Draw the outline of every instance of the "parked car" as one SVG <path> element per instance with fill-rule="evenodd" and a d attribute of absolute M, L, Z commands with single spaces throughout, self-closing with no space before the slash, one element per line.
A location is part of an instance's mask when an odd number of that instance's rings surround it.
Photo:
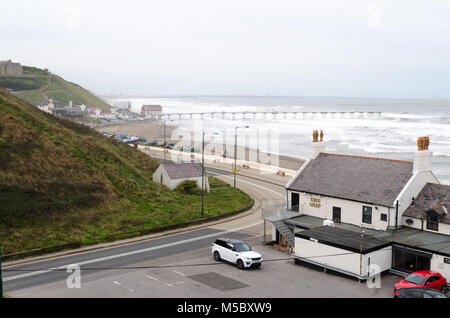
<path fill-rule="evenodd" d="M 397 289 L 395 294 L 394 297 L 397 298 L 448 298 L 448 296 L 437 290 L 428 288 L 418 287 L 414 287 L 412 288 L 405 288 Z"/>
<path fill-rule="evenodd" d="M 432 271 L 418 271 L 404 277 L 401 281 L 397 282 L 394 287 L 394 295 L 397 290 L 407 288 L 419 287 L 432 289 L 440 291 L 445 294 L 447 293 L 447 282 L 446 278 L 441 275 L 440 273 Z"/>
<path fill-rule="evenodd" d="M 212 253 L 215 260 L 219 261 L 223 260 L 231 263 L 236 264 L 239 269 L 252 268 L 258 268 L 262 266 L 263 262 L 263 258 L 259 253 L 252 251 L 252 248 L 246 243 L 242 241 L 228 238 L 218 238 L 213 244 L 212 249 Z"/>

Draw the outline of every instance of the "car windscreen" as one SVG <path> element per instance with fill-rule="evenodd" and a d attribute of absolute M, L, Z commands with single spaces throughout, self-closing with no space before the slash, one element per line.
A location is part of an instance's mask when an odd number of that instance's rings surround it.
<path fill-rule="evenodd" d="M 414 274 L 412 274 L 408 276 L 404 279 L 407 283 L 408 282 L 420 285 L 421 284 L 423 283 L 426 277 Z"/>
<path fill-rule="evenodd" d="M 243 252 L 250 251 L 252 250 L 250 246 L 248 244 L 244 243 L 233 243 L 235 251 L 239 252 Z"/>

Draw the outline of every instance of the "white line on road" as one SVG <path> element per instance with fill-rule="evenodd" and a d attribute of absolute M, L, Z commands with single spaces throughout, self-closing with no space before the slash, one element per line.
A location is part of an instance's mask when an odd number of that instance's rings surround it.
<path fill-rule="evenodd" d="M 160 281 L 158 279 L 149 275 L 144 275 L 147 277 L 153 280 L 158 281 Z"/>
<path fill-rule="evenodd" d="M 126 287 L 127 286 L 124 286 L 120 283 L 116 281 L 113 281 L 113 283 L 117 285 L 122 287 L 131 292 L 134 292 L 134 290 Z"/>
<path fill-rule="evenodd" d="M 184 277 L 186 277 L 186 275 L 178 271 L 174 270 L 172 270 L 173 272 L 180 275 Z"/>
<path fill-rule="evenodd" d="M 99 258 L 73 264 L 70 264 L 57 267 L 50 268 L 47 270 L 42 270 L 36 271 L 14 276 L 8 277 L 3 278 L 4 283 L 5 282 L 19 279 L 38 275 L 50 272 L 54 270 L 62 270 L 66 268 L 71 265 L 77 265 L 79 266 L 96 263 L 123 257 L 147 252 L 170 247 L 179 245 L 200 240 L 213 237 L 220 236 L 232 232 L 236 232 L 259 225 L 263 223 L 262 220 L 255 223 L 231 230 L 228 230 L 212 234 L 210 234 L 192 238 L 174 242 L 152 247 L 109 256 Z"/>
<path fill-rule="evenodd" d="M 267 191 L 269 191 L 279 196 L 284 200 L 286 200 L 285 196 L 275 191 L 265 187 L 258 185 L 254 183 L 243 180 L 239 180 L 239 182 L 243 182 L 259 188 L 263 189 Z M 231 179 L 233 179 L 234 178 L 227 175 L 214 172 L 208 172 L 212 175 L 216 175 L 224 177 Z"/>

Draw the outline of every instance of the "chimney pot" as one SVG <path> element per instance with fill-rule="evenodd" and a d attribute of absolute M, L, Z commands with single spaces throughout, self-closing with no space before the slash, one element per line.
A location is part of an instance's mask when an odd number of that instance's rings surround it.
<path fill-rule="evenodd" d="M 428 150 L 430 141 L 428 136 L 426 137 L 419 137 L 417 141 L 418 149 L 415 154 L 414 157 L 414 163 L 413 172 L 417 172 L 415 173 L 426 171 L 430 171 L 431 169 L 431 152 Z"/>
<path fill-rule="evenodd" d="M 317 130 L 313 131 L 313 141 L 311 145 L 311 153 L 310 157 L 311 159 L 315 159 L 320 153 L 325 152 L 325 145 L 323 141 L 323 131 L 320 132 L 320 143 L 319 140 L 319 132 L 320 131 Z"/>

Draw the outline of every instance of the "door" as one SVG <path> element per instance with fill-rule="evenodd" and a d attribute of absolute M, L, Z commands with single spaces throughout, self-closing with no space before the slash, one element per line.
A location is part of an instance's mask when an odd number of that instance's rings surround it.
<path fill-rule="evenodd" d="M 442 288 L 442 284 L 440 281 L 440 277 L 438 276 L 431 276 L 426 282 L 424 285 L 424 287 L 439 290 Z"/>
<path fill-rule="evenodd" d="M 226 260 L 230 262 L 233 262 L 233 253 L 232 251 L 233 245 L 229 243 L 226 243 L 225 247 L 223 249 L 224 256 L 222 257 Z"/>
<path fill-rule="evenodd" d="M 228 256 L 229 254 L 229 261 L 233 263 L 235 263 L 237 260 L 238 253 L 235 250 L 233 244 L 227 244 L 229 247 L 228 252 L 229 252 Z"/>
<path fill-rule="evenodd" d="M 297 193 L 291 193 L 291 210 L 294 211 L 299 212 L 299 194 Z"/>
<path fill-rule="evenodd" d="M 340 223 L 341 221 L 341 208 L 339 207 L 333 207 L 333 222 Z"/>

